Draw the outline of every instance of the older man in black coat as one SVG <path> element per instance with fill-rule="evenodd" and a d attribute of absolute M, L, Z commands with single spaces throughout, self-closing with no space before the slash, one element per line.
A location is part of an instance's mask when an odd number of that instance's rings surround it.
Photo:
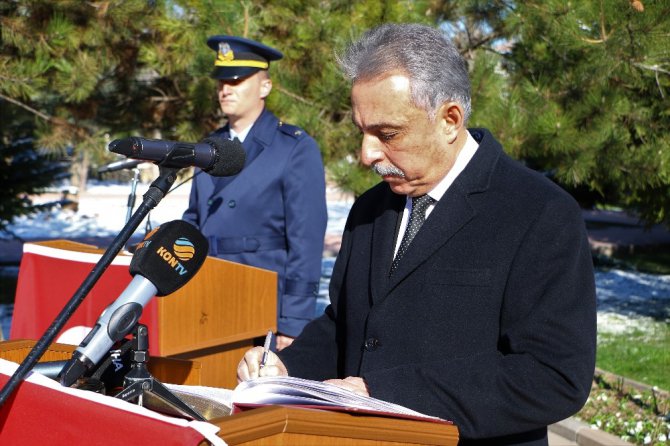
<path fill-rule="evenodd" d="M 454 421 L 460 432 L 462 444 L 521 445 L 547 445 L 547 426 L 577 412 L 588 397 L 594 369 L 596 328 L 595 291 L 591 257 L 580 209 L 568 194 L 539 174 L 510 159 L 488 130 L 465 128 L 470 109 L 468 72 L 456 49 L 435 29 L 418 25 L 384 25 L 365 34 L 339 61 L 353 81 L 352 96 L 353 121 L 362 132 L 361 160 L 385 179 L 358 199 L 351 210 L 331 282 L 331 305 L 323 316 L 309 324 L 290 348 L 270 357 L 266 366 L 259 370 L 259 350 L 248 351 L 237 370 L 242 381 L 260 375 L 283 374 L 331 382 L 361 393 Z"/>

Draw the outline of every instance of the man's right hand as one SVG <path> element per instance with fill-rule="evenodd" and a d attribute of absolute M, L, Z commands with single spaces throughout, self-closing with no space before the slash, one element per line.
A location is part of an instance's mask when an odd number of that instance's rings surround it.
<path fill-rule="evenodd" d="M 255 347 L 247 351 L 238 365 L 237 370 L 237 376 L 238 382 L 246 381 L 252 379 L 265 376 L 287 376 L 288 372 L 284 364 L 274 352 L 269 351 L 266 363 L 263 367 L 260 366 L 264 350 L 263 347 Z"/>

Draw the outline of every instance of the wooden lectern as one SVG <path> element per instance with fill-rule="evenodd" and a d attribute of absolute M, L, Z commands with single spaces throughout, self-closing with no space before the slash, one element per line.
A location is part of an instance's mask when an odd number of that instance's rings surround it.
<path fill-rule="evenodd" d="M 276 273 L 208 256 L 200 270 L 189 283 L 171 295 L 153 299 L 145 309 L 141 321 L 149 327 L 151 355 L 196 361 L 202 364 L 201 385 L 229 388 L 236 387 L 236 368 L 245 351 L 252 346 L 255 338 L 262 337 L 270 330 L 276 330 Z M 24 255 L 19 271 L 11 339 L 38 339 L 60 309 L 65 305 L 104 252 L 95 246 L 64 240 L 54 240 L 34 243 L 27 250 L 24 244 Z M 130 254 L 121 254 L 116 258 L 125 257 L 124 261 L 109 267 L 75 314 L 79 324 L 92 327 L 106 306 L 115 300 L 131 280 L 128 268 Z M 46 287 L 35 286 L 35 281 L 45 280 Z M 51 305 L 53 314 L 40 314 Z M 22 328 L 27 326 L 35 330 L 28 332 Z"/>
<path fill-rule="evenodd" d="M 237 384 L 236 369 L 245 352 L 253 346 L 254 339 L 265 336 L 268 330 L 276 331 L 277 298 L 276 273 L 212 257 L 208 257 L 194 279 L 181 289 L 166 298 L 158 298 L 159 342 L 159 356 L 196 361 L 202 364 L 202 385 L 233 389 Z"/>
<path fill-rule="evenodd" d="M 229 445 L 258 446 L 308 446 L 312 445 L 327 446 L 436 445 L 457 446 L 459 436 L 457 426 L 447 423 L 373 415 L 351 412 L 341 412 L 285 406 L 266 406 L 211 420 L 220 430 L 217 435 Z M 200 385 L 201 365 L 190 361 L 181 361 L 168 358 L 152 357 L 148 364 L 150 371 L 159 381 L 189 385 Z M 0 341 L 0 358 L 20 363 L 36 342 L 31 340 Z M 76 346 L 53 343 L 39 361 L 54 361 L 68 359 Z"/>
<path fill-rule="evenodd" d="M 267 406 L 210 421 L 221 428 L 218 434 L 229 446 L 237 445 L 252 446 L 345 446 L 400 445 L 434 445 L 457 446 L 459 435 L 457 427 L 452 424 L 438 422 L 340 412 L 285 406 Z"/>
<path fill-rule="evenodd" d="M 151 357 L 147 364 L 150 373 L 159 381 L 176 384 L 193 385 L 201 385 L 201 364 L 193 362 L 159 357 Z M 12 340 L 0 342 L 0 358 L 17 363 L 21 363 L 32 349 L 36 342 L 33 340 Z M 52 343 L 39 360 L 39 362 L 58 361 L 66 360 L 70 359 L 76 346 L 67 344 Z"/>

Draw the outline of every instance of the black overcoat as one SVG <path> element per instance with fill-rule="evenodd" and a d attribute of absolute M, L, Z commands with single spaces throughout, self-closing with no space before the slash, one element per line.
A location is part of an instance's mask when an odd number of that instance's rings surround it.
<path fill-rule="evenodd" d="M 394 194 L 385 182 L 364 193 L 351 208 L 331 282 L 331 305 L 323 316 L 310 323 L 292 346 L 279 353 L 291 375 L 319 380 L 350 376 L 363 376 L 372 396 L 456 422 L 463 444 L 547 444 L 546 426 L 578 412 L 589 394 L 595 363 L 596 323 L 595 288 L 591 254 L 580 208 L 570 196 L 544 176 L 511 159 L 487 130 L 473 128 L 470 132 L 480 144 L 475 155 L 435 207 L 391 278 L 388 274 L 405 197 Z"/>

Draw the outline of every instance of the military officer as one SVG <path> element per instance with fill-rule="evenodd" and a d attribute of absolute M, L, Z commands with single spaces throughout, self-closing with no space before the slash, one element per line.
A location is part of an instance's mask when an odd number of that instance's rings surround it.
<path fill-rule="evenodd" d="M 265 102 L 272 89 L 272 82 L 268 71 L 270 62 L 283 58 L 282 52 L 257 42 L 236 36 L 217 35 L 209 38 L 207 43 L 216 53 L 212 77 L 218 80 L 217 94 L 221 109 L 227 118 L 227 124 L 215 131 L 214 135 L 241 140 L 246 154 L 245 166 L 239 174 L 231 177 L 215 177 L 200 173 L 194 177 L 188 207 L 182 218 L 196 225 L 210 241 L 210 255 L 236 262 L 275 271 L 278 276 L 276 350 L 287 347 L 314 316 L 327 218 L 324 169 L 318 144 L 304 130 L 281 121 L 265 107 Z"/>

